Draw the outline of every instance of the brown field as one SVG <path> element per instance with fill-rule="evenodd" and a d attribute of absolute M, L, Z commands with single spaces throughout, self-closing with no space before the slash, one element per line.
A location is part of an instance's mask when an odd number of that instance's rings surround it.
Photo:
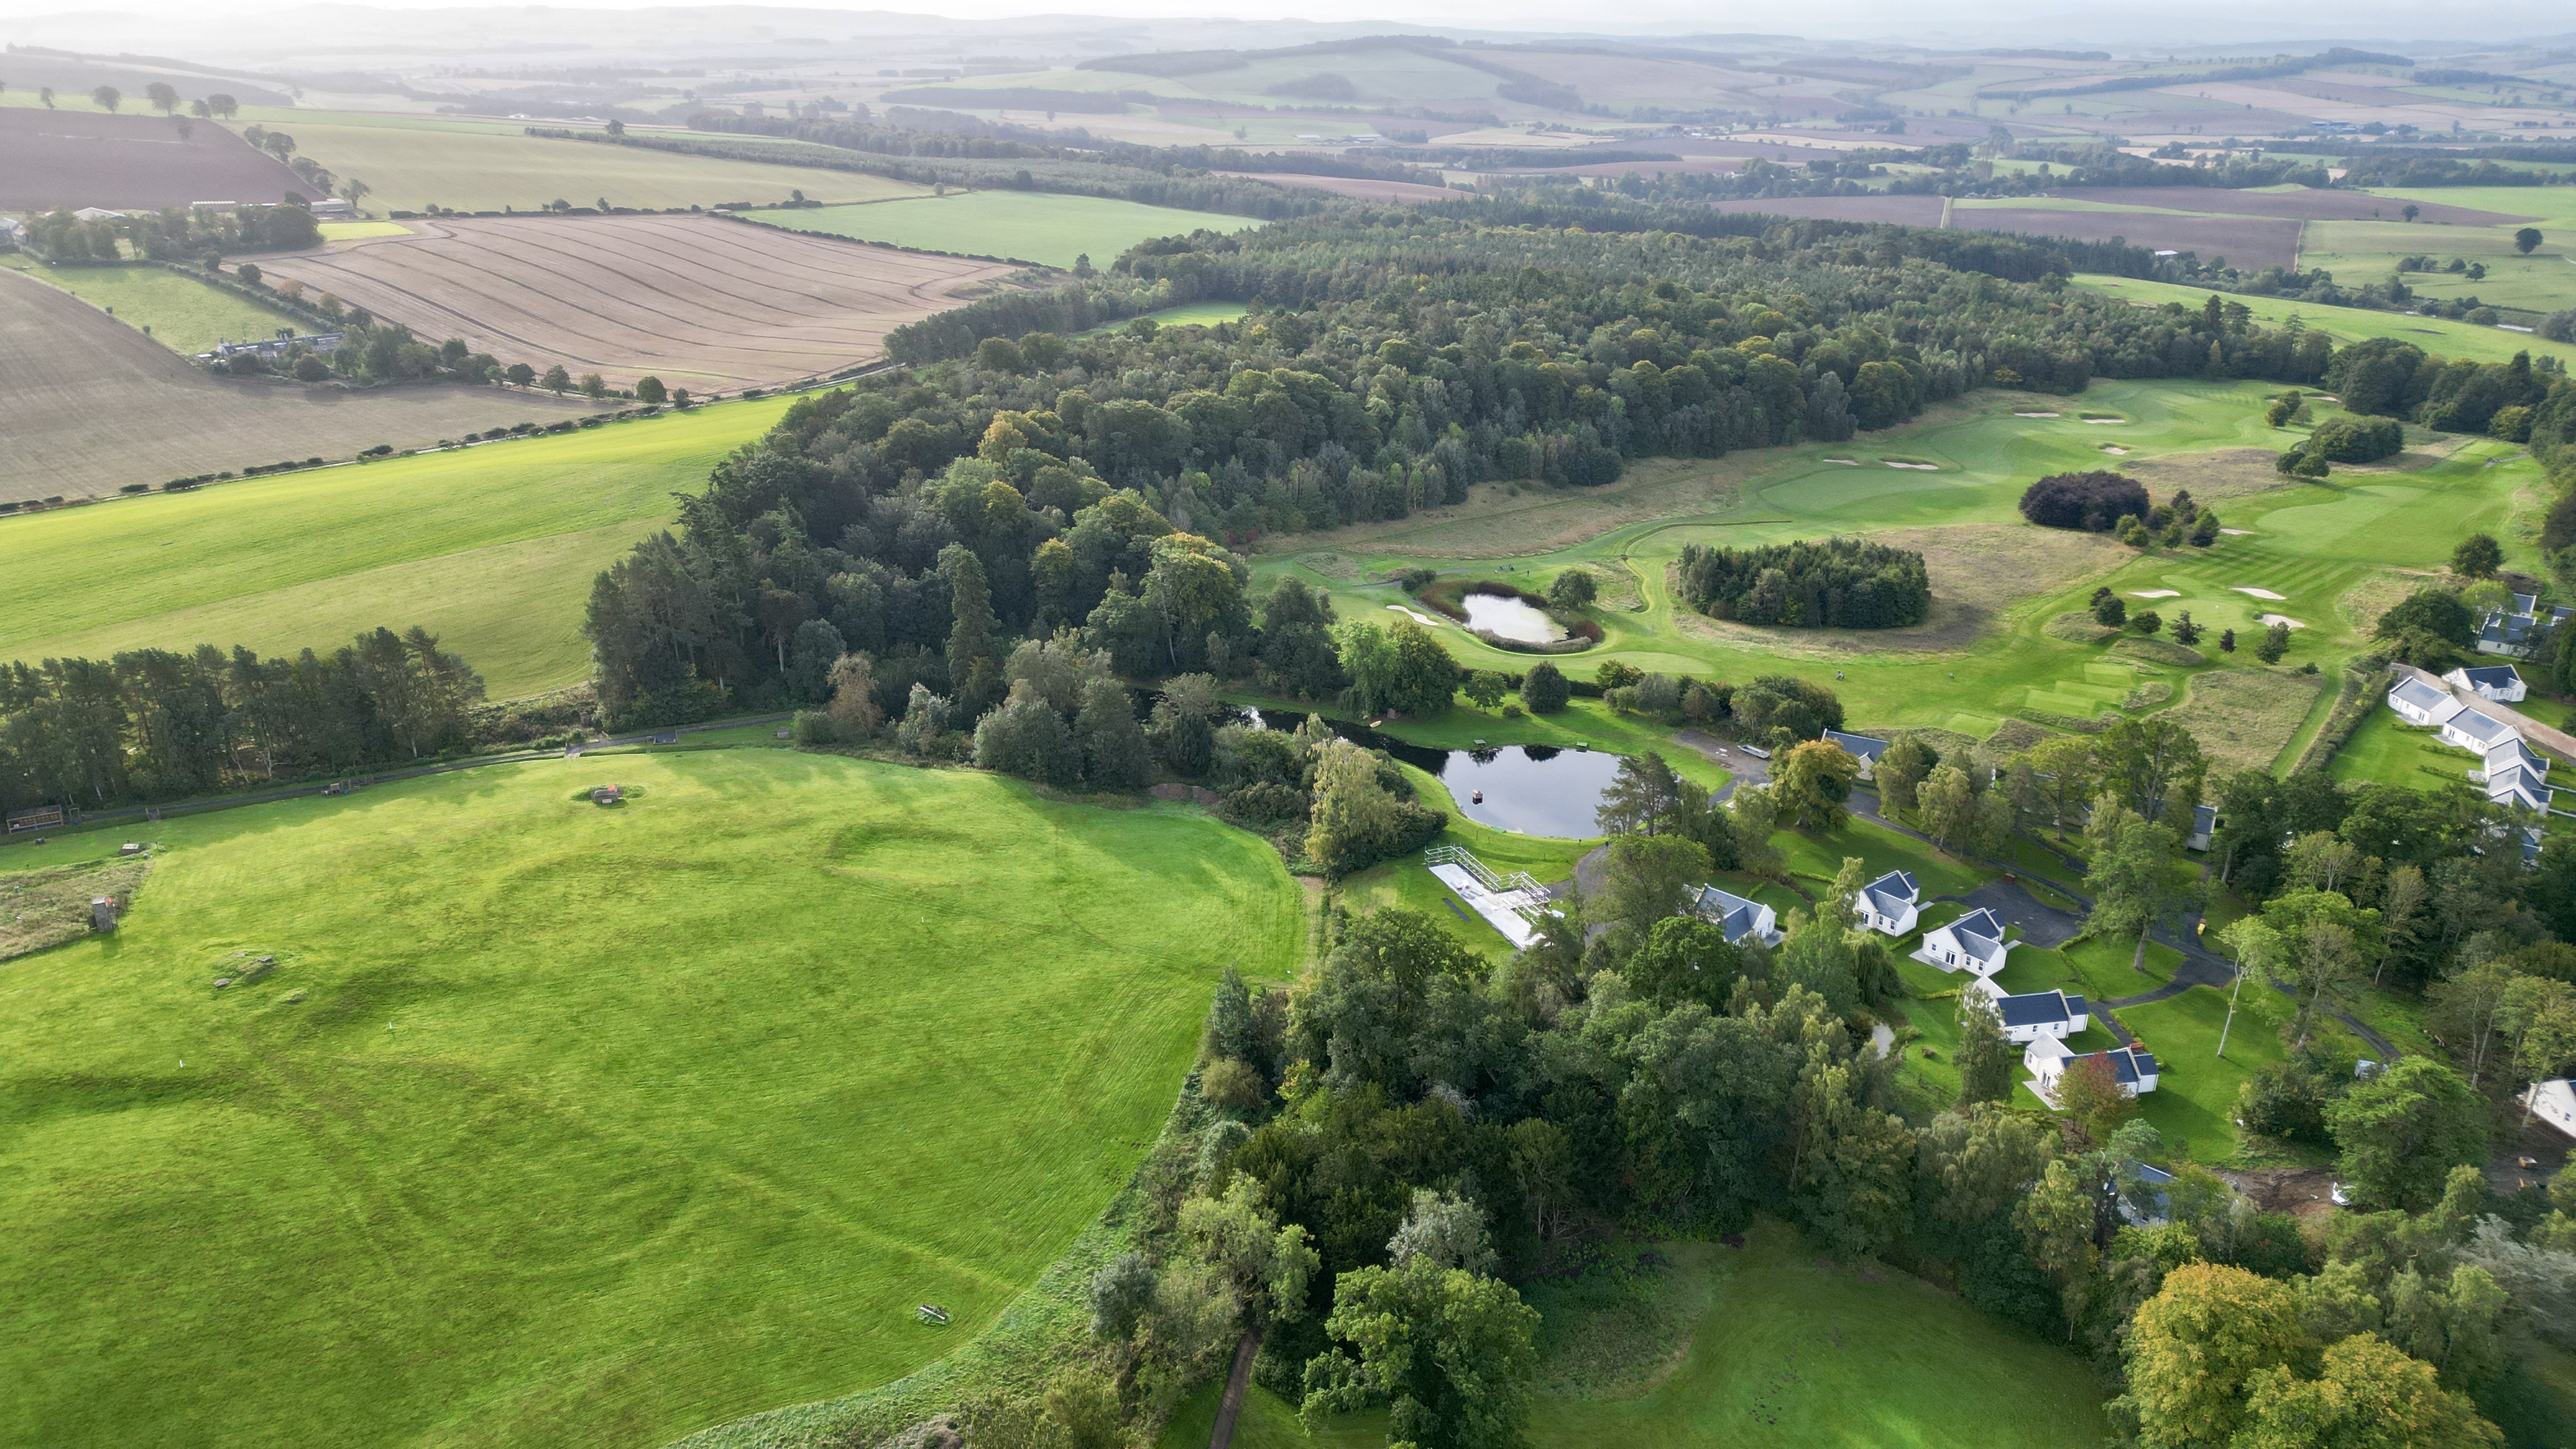
<path fill-rule="evenodd" d="M 89 206 L 129 209 L 154 209 L 203 201 L 280 201 L 290 190 L 312 201 L 318 194 L 281 164 L 243 142 L 235 133 L 209 122 L 195 123 L 184 141 L 173 123 L 160 117 L 0 107 L 0 153 L 9 159 L 0 168 L 0 210 L 22 212 Z"/>
<path fill-rule="evenodd" d="M 1284 186 L 1319 190 L 1338 195 L 1373 201 L 1424 202 L 1461 199 L 1465 194 L 1445 187 L 1380 179 L 1312 175 L 1292 173 L 1256 173 L 1218 172 L 1222 175 Z"/>
<path fill-rule="evenodd" d="M 2256 270 L 2273 264 L 2289 269 L 2296 261 L 2301 223 L 2295 220 L 2264 217 L 2176 215 L 2145 212 L 2106 212 L 2020 208 L 1954 208 L 1952 227 L 2091 241 L 2123 239 L 2132 246 L 2195 252 L 2203 263 L 2222 256 L 2239 269 Z"/>
<path fill-rule="evenodd" d="M 406 449 L 518 422 L 548 423 L 590 412 L 589 404 L 486 388 L 417 387 L 355 393 L 212 377 L 156 342 L 63 292 L 21 275 L 0 277 L 0 458 L 0 501 L 113 496 L 124 486 L 306 457 L 345 458 L 380 443 Z"/>
<path fill-rule="evenodd" d="M 2281 668 L 2232 668 L 2191 675 L 2189 697 L 2165 716 L 2185 728 L 2199 741 L 2216 774 L 2248 769 L 2269 769 L 2302 725 L 2328 681 L 2324 675 L 2302 675 Z"/>
<path fill-rule="evenodd" d="M 2325 190 L 2263 192 L 2180 186 L 2071 188 L 2051 193 L 2056 198 L 2175 211 L 2310 220 L 2395 219 L 2404 202 L 2360 192 Z M 2530 218 L 2436 203 L 2420 203 L 2419 223 L 2488 226 L 2526 221 Z"/>
<path fill-rule="evenodd" d="M 670 215 L 486 219 L 413 223 L 416 235 L 347 244 L 277 262 L 274 270 L 438 341 L 455 336 L 507 363 L 562 364 L 576 376 L 593 371 L 622 386 L 646 374 L 701 392 L 785 384 L 876 357 L 888 330 L 989 291 L 1014 269 L 1004 264 L 902 251 L 711 217 Z"/>
<path fill-rule="evenodd" d="M 1937 195 L 1875 195 L 1844 197 L 1820 197 L 1713 202 L 1714 209 L 1727 212 L 1759 213 L 1787 217 L 1887 223 L 1918 226 L 1939 226 L 1945 198 Z"/>

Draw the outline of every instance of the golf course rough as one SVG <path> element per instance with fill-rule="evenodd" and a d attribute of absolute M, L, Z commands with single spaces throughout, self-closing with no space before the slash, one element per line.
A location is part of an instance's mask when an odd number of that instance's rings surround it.
<path fill-rule="evenodd" d="M 710 1424 L 888 1382 L 970 1340 L 1101 1212 L 1132 1172 L 1191 1062 L 1213 981 L 1229 961 L 1254 978 L 1286 976 L 1298 957 L 1302 904 L 1273 851 L 1191 812 L 1052 803 L 1003 778 L 745 749 L 517 765 L 157 824 L 158 867 L 121 929 L 0 968 L 0 1263 L 0 1443 L 91 1444 L 665 1443 Z M 83 835 L 8 852 L 12 871 L 88 858 L 114 841 Z M 248 953 L 280 963 L 259 981 L 217 989 Z M 606 782 L 641 791 L 613 810 L 582 795 Z M 950 1312 L 946 1330 L 914 1321 L 924 1301 Z"/>

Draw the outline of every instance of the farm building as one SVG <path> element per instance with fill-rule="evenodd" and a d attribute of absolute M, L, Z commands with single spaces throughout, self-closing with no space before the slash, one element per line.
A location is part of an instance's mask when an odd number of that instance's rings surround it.
<path fill-rule="evenodd" d="M 2407 723 L 2421 727 L 2437 727 L 2466 707 L 2456 697 L 2426 678 L 2408 677 L 2392 687 L 2387 697 L 2388 707 Z"/>
<path fill-rule="evenodd" d="M 1920 895 L 1918 883 L 1910 874 L 1902 871 L 1892 871 L 1864 885 L 1854 903 L 1855 918 L 1862 927 L 1893 937 L 1901 937 L 1913 930 L 1918 917 Z"/>
<path fill-rule="evenodd" d="M 2039 1035 L 2025 1050 L 2024 1064 L 2034 1074 L 2027 1085 L 2051 1107 L 2056 1108 L 2055 1091 L 2066 1070 L 2094 1055 L 2106 1058 L 2123 1093 L 2132 1097 L 2157 1090 L 2161 1067 L 2147 1051 L 2135 1045 L 2116 1047 L 2100 1053 L 2078 1054 L 2070 1051 L 2059 1037 Z"/>
<path fill-rule="evenodd" d="M 1730 943 L 1740 943 L 1749 937 L 1766 946 L 1777 946 L 1784 936 L 1777 926 L 1775 911 L 1770 906 L 1731 894 L 1713 885 L 1699 888 L 1693 907 L 1697 914 L 1719 926 Z"/>
<path fill-rule="evenodd" d="M 1914 958 L 1948 972 L 1965 969 L 1980 977 L 1990 977 L 2004 968 L 2011 943 L 2005 939 L 2006 927 L 1992 909 L 1981 908 L 1927 933 Z"/>
<path fill-rule="evenodd" d="M 1858 760 L 1858 777 L 1863 780 L 1873 780 L 1875 763 L 1891 745 L 1887 740 L 1835 730 L 1827 728 L 1820 738 L 1841 748 Z"/>
<path fill-rule="evenodd" d="M 2502 703 L 2515 703 L 2526 699 L 2527 687 L 2514 666 L 2506 665 L 2455 668 L 2443 676 L 2444 681 L 2457 689 L 2469 691 L 2488 701 Z"/>
<path fill-rule="evenodd" d="M 2536 1083 L 2522 1095 L 2532 1117 L 2546 1122 L 2571 1138 L 2576 1138 L 2576 1084 L 2564 1078 Z"/>

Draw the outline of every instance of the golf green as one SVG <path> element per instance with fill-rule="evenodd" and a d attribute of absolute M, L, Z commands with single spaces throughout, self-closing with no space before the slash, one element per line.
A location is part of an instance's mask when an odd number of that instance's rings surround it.
<path fill-rule="evenodd" d="M 1294 968 L 1302 938 L 1300 893 L 1262 842 L 1181 810 L 1052 803 L 1003 778 L 741 749 L 510 766 L 151 825 L 158 861 L 120 931 L 0 966 L 0 1312 L 0 1442 L 44 1445 L 502 1443 L 653 1445 L 757 1411 L 881 1385 L 970 1340 L 1105 1208 L 1173 1102 L 1219 970 L 1277 978 Z M 95 833 L 6 851 L 7 870 L 86 859 L 117 841 Z M 629 799 L 602 809 L 584 792 L 611 782 Z M 915 1321 L 923 1302 L 950 1312 L 945 1329 Z"/>

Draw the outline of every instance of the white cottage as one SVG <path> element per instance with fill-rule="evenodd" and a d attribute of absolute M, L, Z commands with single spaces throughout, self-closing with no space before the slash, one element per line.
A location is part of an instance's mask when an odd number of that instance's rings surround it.
<path fill-rule="evenodd" d="M 2421 727 L 2433 727 L 2441 725 L 2466 707 L 2449 691 L 2428 680 L 2410 676 L 2393 687 L 2386 698 L 2389 708 L 2407 723 Z"/>
<path fill-rule="evenodd" d="M 1749 937 L 1766 946 L 1777 946 L 1784 938 L 1776 923 L 1776 913 L 1770 906 L 1731 894 L 1710 884 L 1700 888 L 1693 902 L 1693 909 L 1704 918 L 1719 925 L 1730 944 L 1739 944 Z"/>
<path fill-rule="evenodd" d="M 2522 1094 L 2533 1118 L 2547 1122 L 2565 1135 L 2576 1139 L 2576 1084 L 2565 1078 L 2539 1082 Z"/>
<path fill-rule="evenodd" d="M 2483 667 L 2462 667 L 2453 669 L 2443 676 L 2444 681 L 2458 688 L 2472 692 L 2486 700 L 2499 703 L 2515 703 L 2523 701 L 2527 695 L 2527 686 L 2514 666 L 2508 664 Z"/>
<path fill-rule="evenodd" d="M 2482 755 L 2517 736 L 2517 732 L 2508 721 L 2474 707 L 2464 707 L 2440 723 L 2439 736 L 2442 742 Z"/>
<path fill-rule="evenodd" d="M 1967 970 L 1980 977 L 1990 977 L 2004 968 L 2011 943 L 2005 939 L 2005 923 L 1991 909 L 1981 908 L 1927 933 L 1914 957 L 1945 971 Z"/>
<path fill-rule="evenodd" d="M 1891 937 L 1902 937 L 1914 929 L 1919 913 L 1919 885 L 1908 872 L 1892 871 L 1864 886 L 1854 903 L 1855 924 Z"/>
<path fill-rule="evenodd" d="M 2070 995 L 2061 989 L 2009 995 L 2001 994 L 1988 979 L 1980 978 L 1969 987 L 1990 997 L 2008 1041 L 2025 1047 L 2045 1036 L 2061 1040 L 2085 1030 L 2089 1024 L 2089 1005 L 2082 995 Z"/>
<path fill-rule="evenodd" d="M 2140 1046 L 2121 1046 L 2100 1053 L 2080 1054 L 2071 1052 L 2060 1037 L 2038 1036 L 2027 1047 L 2023 1064 L 2033 1073 L 2029 1085 L 2052 1108 L 2057 1107 L 2056 1090 L 2066 1071 L 2095 1055 L 2107 1059 L 2123 1093 L 2133 1097 L 2156 1090 L 2160 1073 L 2159 1063 Z"/>

